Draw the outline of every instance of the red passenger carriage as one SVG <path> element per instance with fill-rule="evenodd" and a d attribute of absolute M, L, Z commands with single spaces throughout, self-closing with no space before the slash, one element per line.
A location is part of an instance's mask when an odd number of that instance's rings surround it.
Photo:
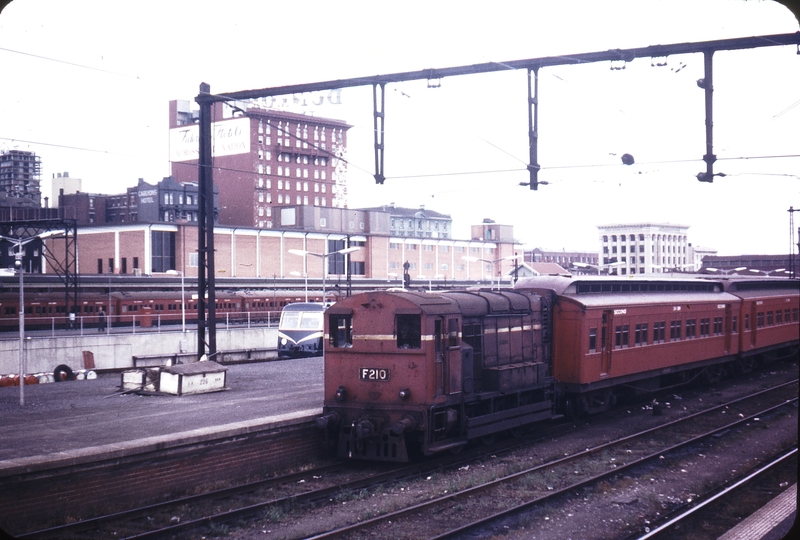
<path fill-rule="evenodd" d="M 426 454 L 463 445 L 470 440 L 563 414 L 578 415 L 603 411 L 620 395 L 653 392 L 696 380 L 714 382 L 728 372 L 752 370 L 759 359 L 796 356 L 800 339 L 800 297 L 797 281 L 757 279 L 717 280 L 694 275 L 680 278 L 636 276 L 580 277 L 545 276 L 520 280 L 514 291 L 460 291 L 438 293 L 376 292 L 361 294 L 338 302 L 326 312 L 325 387 L 324 413 L 317 424 L 337 440 L 340 457 L 405 461 L 412 447 Z"/>

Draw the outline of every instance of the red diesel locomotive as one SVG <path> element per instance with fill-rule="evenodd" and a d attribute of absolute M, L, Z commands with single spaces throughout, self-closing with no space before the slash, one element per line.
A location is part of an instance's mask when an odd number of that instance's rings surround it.
<path fill-rule="evenodd" d="M 415 452 L 427 455 L 535 422 L 566 414 L 577 415 L 602 412 L 620 395 L 650 392 L 699 379 L 714 382 L 728 370 L 749 371 L 761 357 L 797 354 L 800 330 L 800 297 L 797 280 L 711 280 L 699 278 L 548 276 L 521 280 L 513 291 L 468 291 L 427 293 L 375 291 L 337 301 L 325 314 L 325 383 L 324 412 L 317 422 L 336 443 L 339 457 L 406 462 Z"/>

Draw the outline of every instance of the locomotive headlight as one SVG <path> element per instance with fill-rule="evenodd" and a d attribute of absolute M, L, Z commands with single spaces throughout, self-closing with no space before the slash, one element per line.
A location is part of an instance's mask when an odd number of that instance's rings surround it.
<path fill-rule="evenodd" d="M 282 338 L 281 341 L 281 345 L 286 346 L 287 342 L 287 339 L 286 338 Z"/>
<path fill-rule="evenodd" d="M 408 399 L 410 396 L 410 391 L 408 388 L 404 388 L 399 391 L 398 395 L 400 399 L 404 401 Z"/>
<path fill-rule="evenodd" d="M 335 400 L 338 402 L 343 402 L 346 398 L 346 391 L 344 386 L 339 386 L 336 391 L 335 396 Z"/>

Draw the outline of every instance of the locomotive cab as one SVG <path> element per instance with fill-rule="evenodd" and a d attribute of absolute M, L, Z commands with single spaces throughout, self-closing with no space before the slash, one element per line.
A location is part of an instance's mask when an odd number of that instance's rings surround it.
<path fill-rule="evenodd" d="M 549 364 L 542 360 L 541 325 L 534 322 L 531 298 L 518 293 L 491 293 L 487 291 L 434 294 L 403 292 L 377 292 L 361 294 L 338 302 L 325 313 L 325 389 L 324 412 L 317 424 L 338 440 L 338 456 L 350 458 L 407 461 L 412 452 L 428 454 L 465 445 L 471 439 L 528 423 L 533 418 L 549 418 L 551 414 Z"/>

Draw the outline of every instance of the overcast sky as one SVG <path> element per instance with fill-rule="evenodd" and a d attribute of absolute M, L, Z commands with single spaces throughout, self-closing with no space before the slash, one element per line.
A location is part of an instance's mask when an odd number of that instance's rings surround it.
<path fill-rule="evenodd" d="M 515 71 L 444 79 L 433 89 L 425 81 L 386 85 L 385 185 L 374 184 L 372 88 L 342 90 L 342 104 L 294 109 L 299 112 L 344 120 L 353 126 L 349 133 L 348 199 L 351 208 L 389 204 L 426 208 L 453 215 L 455 237 L 469 238 L 469 226 L 486 218 L 514 226 L 516 238 L 526 245 L 569 250 L 597 250 L 598 225 L 641 222 L 689 225 L 689 242 L 727 255 L 789 252 L 789 206 L 800 208 L 800 57 L 794 45 L 714 54 L 714 171 L 726 173 L 711 184 L 697 182 L 696 174 L 705 170 L 704 94 L 695 82 L 703 76 L 703 55 L 680 55 L 662 59 L 544 68 L 539 71 L 540 181 L 550 182 L 535 192 L 518 184 L 528 180 L 527 74 Z M 194 1 L 14 0 L 0 13 L 0 64 L 3 70 L 0 110 L 0 147 L 35 151 L 43 161 L 43 195 L 50 196 L 49 179 L 60 171 L 83 180 L 83 191 L 119 194 L 142 178 L 153 184 L 169 174 L 168 102 L 173 99 L 194 100 L 202 81 L 217 93 L 408 71 L 655 45 L 797 32 L 799 22 L 779 2 L 754 0 L 502 1 L 467 3 L 460 1 Z M 619 159 L 626 152 L 637 162 L 627 167 Z"/>

